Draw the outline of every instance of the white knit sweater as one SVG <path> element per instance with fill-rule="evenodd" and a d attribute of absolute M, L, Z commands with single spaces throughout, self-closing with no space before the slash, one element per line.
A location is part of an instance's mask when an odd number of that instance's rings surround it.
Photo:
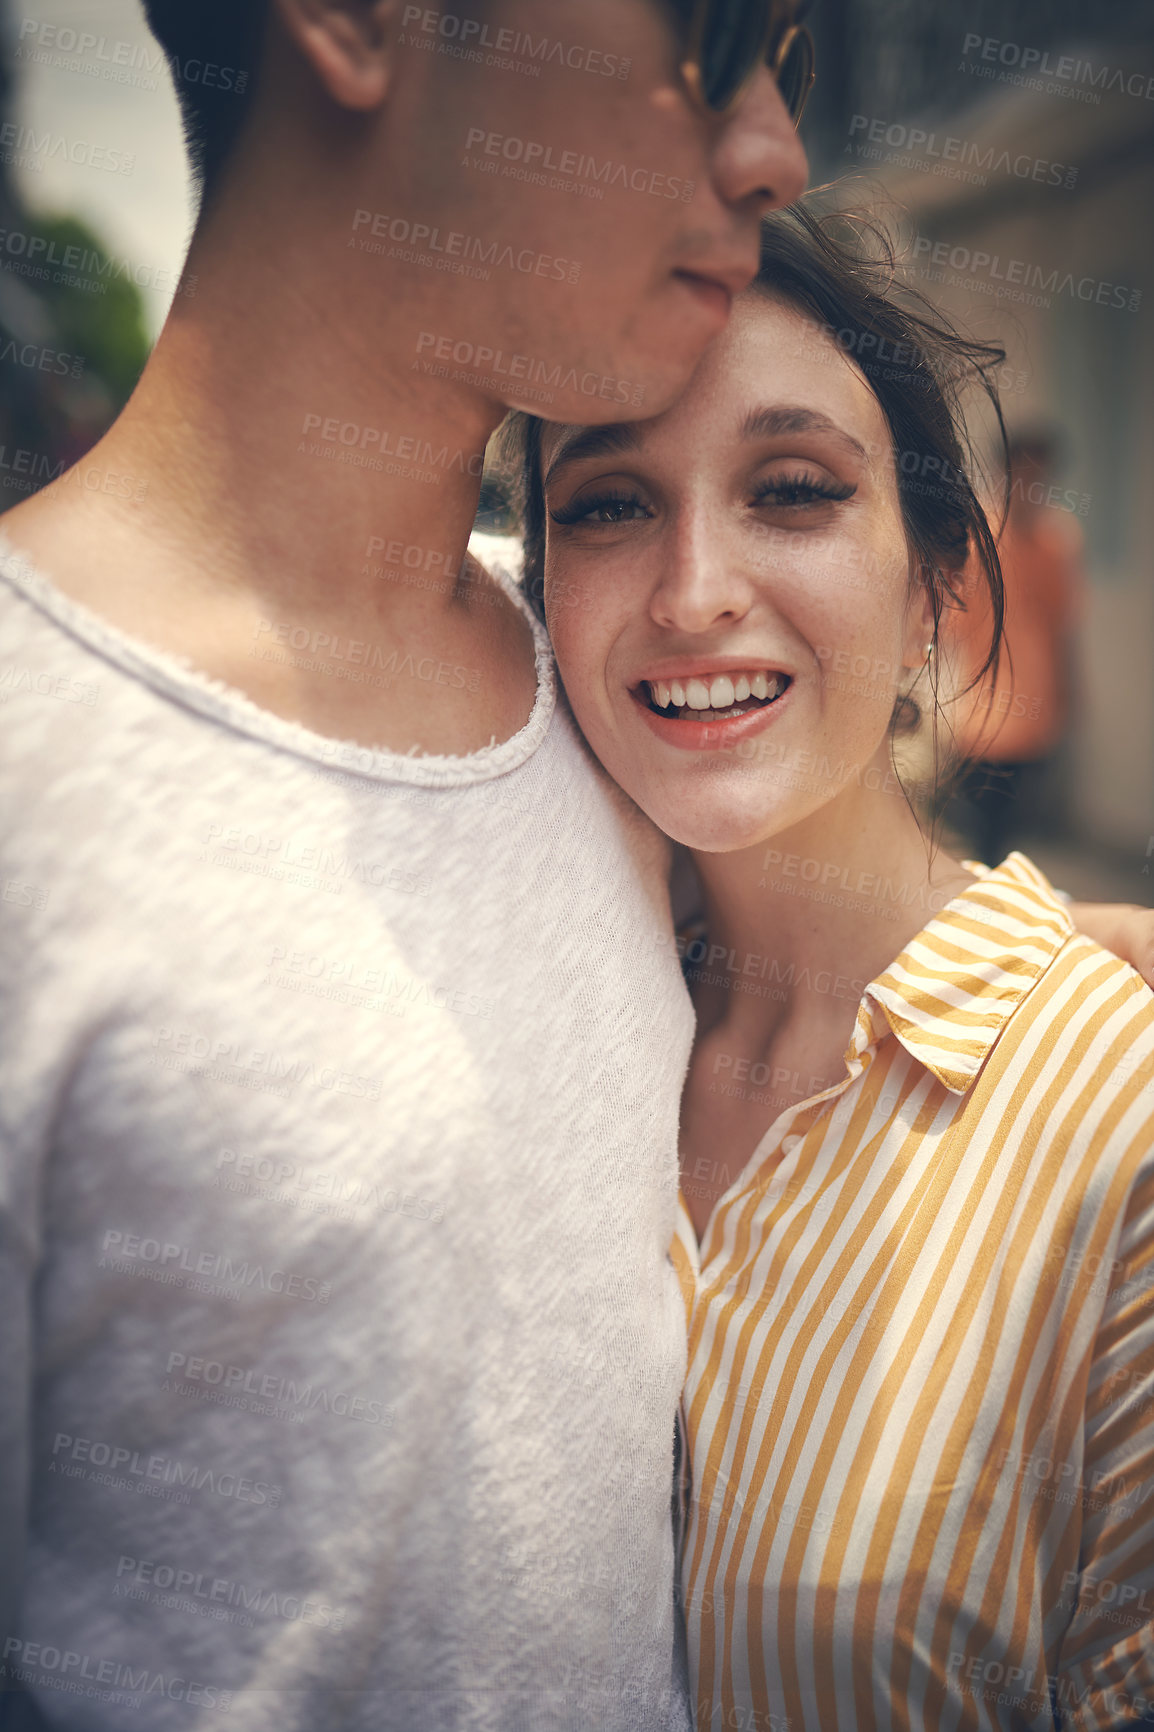
<path fill-rule="evenodd" d="M 670 938 L 663 844 L 590 759 L 563 705 L 539 626 L 537 700 L 527 725 L 506 743 L 464 758 L 405 758 L 323 738 L 115 630 L 37 575 L 8 547 L 0 571 L 0 1524 L 6 1673 L 36 1701 L 26 1723 L 78 1728 L 239 1726 L 246 1732 L 466 1732 L 635 1731 L 686 1725 L 683 1687 L 675 1681 L 670 1476 L 674 1416 L 684 1370 L 684 1315 L 668 1257 L 676 1199 L 676 1118 L 692 1023 Z"/>

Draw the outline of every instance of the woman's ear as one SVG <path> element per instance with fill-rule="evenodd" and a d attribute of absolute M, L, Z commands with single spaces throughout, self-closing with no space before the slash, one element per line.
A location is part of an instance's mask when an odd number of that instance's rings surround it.
<path fill-rule="evenodd" d="M 366 112 L 381 106 L 390 87 L 396 48 L 398 0 L 273 0 L 280 23 L 334 102 L 347 109 Z"/>

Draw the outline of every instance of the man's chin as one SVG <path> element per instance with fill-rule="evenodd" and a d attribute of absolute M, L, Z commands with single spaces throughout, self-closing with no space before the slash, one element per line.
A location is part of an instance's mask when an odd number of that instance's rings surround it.
<path fill-rule="evenodd" d="M 568 376 L 569 390 L 553 392 L 548 403 L 527 396 L 523 402 L 510 392 L 509 404 L 550 423 L 575 427 L 612 424 L 654 418 L 673 406 L 687 388 L 697 359 L 675 368 L 666 359 L 658 366 L 632 367 L 624 361 L 615 372 L 612 363 L 604 363 L 604 371 L 561 363 L 555 365 L 563 380 Z M 573 375 L 578 387 L 573 389 Z"/>

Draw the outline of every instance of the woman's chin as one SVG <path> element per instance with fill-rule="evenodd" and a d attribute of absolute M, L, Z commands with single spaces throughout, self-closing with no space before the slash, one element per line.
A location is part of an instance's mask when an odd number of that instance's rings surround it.
<path fill-rule="evenodd" d="M 698 852 L 723 854 L 737 852 L 757 845 L 765 839 L 766 826 L 764 814 L 744 822 L 737 820 L 732 812 L 710 816 L 687 815 L 684 811 L 650 809 L 648 815 L 672 840 Z"/>

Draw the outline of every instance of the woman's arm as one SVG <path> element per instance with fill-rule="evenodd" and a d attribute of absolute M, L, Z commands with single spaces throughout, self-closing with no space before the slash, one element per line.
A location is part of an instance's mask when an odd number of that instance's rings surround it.
<path fill-rule="evenodd" d="M 1154 987 L 1154 910 L 1127 904 L 1093 904 L 1070 902 L 1068 912 L 1077 929 L 1136 969 L 1150 987 Z"/>

